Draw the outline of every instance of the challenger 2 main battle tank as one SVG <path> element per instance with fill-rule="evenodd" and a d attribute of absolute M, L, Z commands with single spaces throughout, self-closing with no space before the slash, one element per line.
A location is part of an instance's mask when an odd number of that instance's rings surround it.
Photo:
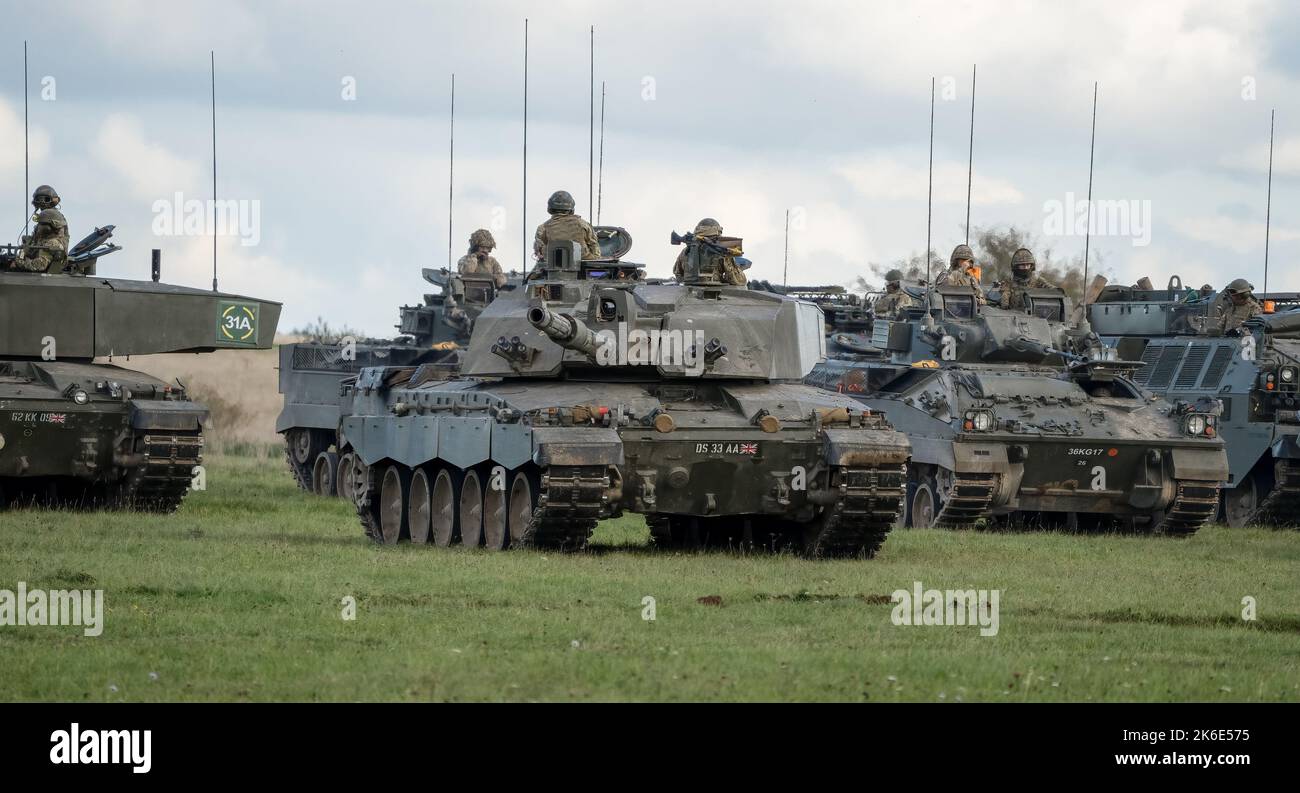
<path fill-rule="evenodd" d="M 185 497 L 202 456 L 207 408 L 191 400 L 183 384 L 170 384 L 113 362 L 121 357 L 158 353 L 209 352 L 219 349 L 269 349 L 281 311 L 279 303 L 159 283 L 160 255 L 154 251 L 152 282 L 95 276 L 95 259 L 119 248 L 108 243 L 113 226 L 101 228 L 69 252 L 69 273 L 0 272 L 0 503 L 90 507 L 124 507 L 161 512 L 172 512 Z"/>
<path fill-rule="evenodd" d="M 1169 404 L 1139 387 L 1130 375 L 1142 362 L 1120 360 L 1084 325 L 1067 324 L 1071 303 L 1059 289 L 1028 290 L 1029 309 L 1012 311 L 978 303 L 969 288 L 935 288 L 921 307 L 905 309 L 899 321 L 875 319 L 874 344 L 892 355 L 889 364 L 834 359 L 818 366 L 808 381 L 828 389 L 856 395 L 871 408 L 883 411 L 912 441 L 913 457 L 908 470 L 908 526 L 975 527 L 1006 515 L 1012 524 L 1091 528 L 1123 524 L 1137 531 L 1188 536 L 1216 515 L 1220 485 L 1228 473 L 1223 442 L 1217 437 L 1220 406 L 1212 397 Z"/>
<path fill-rule="evenodd" d="M 1209 319 L 1218 294 L 1183 289 L 1180 277 L 1174 275 L 1163 290 L 1112 285 L 1105 287 L 1088 309 L 1092 327 L 1108 344 L 1148 364 L 1133 377 L 1138 384 L 1170 400 L 1220 399 L 1224 407 L 1217 428 L 1227 447 L 1229 474 L 1223 497 L 1222 519 L 1232 527 L 1259 524 L 1279 526 L 1300 526 L 1300 311 L 1295 310 L 1300 301 L 1296 293 L 1258 294 L 1271 312 L 1249 320 L 1231 335 L 1211 334 Z"/>
<path fill-rule="evenodd" d="M 683 283 L 646 281 L 639 266 L 614 257 L 583 261 L 578 243 L 552 242 L 522 288 L 500 295 L 479 317 L 458 375 L 451 377 L 423 365 L 412 370 L 376 367 L 361 371 L 342 430 L 362 464 L 352 491 L 367 535 L 388 544 L 406 538 L 417 543 L 582 548 L 600 519 L 630 512 L 645 514 L 655 545 L 675 547 L 722 546 L 797 547 L 811 557 L 873 555 L 881 546 L 901 507 L 909 448 L 906 438 L 850 397 L 813 389 L 800 381 L 825 354 L 821 312 L 815 305 L 722 283 L 723 257 L 731 253 L 708 240 L 673 234 L 674 242 L 687 245 Z"/>

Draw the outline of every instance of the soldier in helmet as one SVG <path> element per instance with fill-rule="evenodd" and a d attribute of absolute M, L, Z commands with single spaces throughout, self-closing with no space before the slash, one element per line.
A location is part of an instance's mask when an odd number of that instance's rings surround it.
<path fill-rule="evenodd" d="M 732 255 L 721 257 L 721 265 L 722 271 L 719 275 L 719 280 L 726 284 L 743 285 L 747 284 L 747 277 L 742 269 L 735 261 L 735 255 L 740 255 L 741 251 L 737 247 L 728 250 Z M 694 229 L 695 237 L 716 244 L 722 234 L 722 228 L 717 220 L 710 218 L 703 218 L 696 225 Z M 688 253 L 685 247 L 678 255 L 674 265 L 674 276 L 676 280 L 683 281 Z"/>
<path fill-rule="evenodd" d="M 955 247 L 950 257 L 950 269 L 940 274 L 935 281 L 936 286 L 965 286 L 970 288 L 976 296 L 978 302 L 982 304 L 985 300 L 978 278 L 970 271 L 974 264 L 974 255 L 972 250 L 967 244 L 961 244 Z"/>
<path fill-rule="evenodd" d="M 876 300 L 872 306 L 874 315 L 882 318 L 893 319 L 903 309 L 917 304 L 915 300 L 906 292 L 902 288 L 903 272 L 894 268 L 885 274 L 886 286 L 886 294 Z"/>
<path fill-rule="evenodd" d="M 1247 320 L 1264 312 L 1262 305 L 1253 295 L 1253 286 L 1244 279 L 1240 278 L 1234 280 L 1224 288 L 1222 297 L 1213 305 L 1209 326 L 1211 330 L 1223 335 L 1233 335 L 1239 331 L 1240 326 Z"/>
<path fill-rule="evenodd" d="M 23 238 L 22 250 L 10 266 L 16 270 L 41 273 L 62 271 L 66 264 L 69 244 L 69 234 L 66 218 L 57 207 L 61 199 L 53 188 L 47 185 L 41 185 L 33 192 L 32 203 L 36 211 L 32 219 L 35 224 L 33 232 Z"/>
<path fill-rule="evenodd" d="M 567 240 L 579 242 L 583 248 L 582 259 L 598 259 L 602 256 L 594 229 L 588 222 L 574 212 L 575 201 L 569 192 L 561 190 L 553 193 L 547 201 L 547 210 L 551 217 L 536 229 L 534 248 L 535 259 L 543 259 L 545 248 L 549 242 Z"/>
<path fill-rule="evenodd" d="M 458 272 L 463 275 L 491 275 L 498 290 L 507 283 L 506 277 L 498 261 L 490 253 L 496 246 L 495 240 L 488 229 L 478 229 L 470 235 L 468 253 L 459 260 L 457 266 Z"/>
<path fill-rule="evenodd" d="M 1053 284 L 1035 274 L 1036 262 L 1034 255 L 1028 249 L 1022 248 L 1014 252 L 1011 263 L 1013 275 L 1011 283 L 1002 287 L 999 307 L 1005 309 L 1024 310 L 1029 308 L 1029 302 L 1026 295 L 1026 289 L 1046 289 L 1057 288 Z"/>

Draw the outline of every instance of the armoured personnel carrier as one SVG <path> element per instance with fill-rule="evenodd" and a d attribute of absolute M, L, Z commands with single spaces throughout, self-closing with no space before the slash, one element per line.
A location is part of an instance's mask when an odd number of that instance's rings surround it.
<path fill-rule="evenodd" d="M 275 302 L 160 283 L 160 253 L 154 252 L 152 282 L 107 278 L 95 275 L 95 260 L 120 248 L 108 242 L 114 227 L 106 225 L 70 250 L 68 271 L 60 274 L 0 271 L 0 503 L 57 505 L 73 507 L 126 507 L 159 512 L 173 512 L 189 490 L 195 467 L 201 463 L 208 409 L 192 400 L 182 384 L 165 382 L 114 362 L 129 355 L 270 348 L 281 308 Z"/>
<path fill-rule="evenodd" d="M 1030 290 L 1028 311 L 1009 311 L 978 303 L 968 288 L 934 288 L 921 306 L 905 310 L 900 321 L 875 320 L 873 343 L 891 355 L 887 364 L 835 359 L 818 366 L 808 382 L 861 398 L 867 406 L 884 412 L 912 441 L 913 457 L 908 470 L 907 525 L 973 527 L 1006 516 L 1014 523 L 1083 528 L 1121 522 L 1141 531 L 1187 536 L 1216 515 L 1220 485 L 1228 472 L 1223 443 L 1217 436 L 1220 407 L 1212 397 L 1169 404 L 1139 387 L 1130 375 L 1142 362 L 1121 360 L 1088 329 L 1067 324 L 1071 303 L 1059 289 Z"/>
<path fill-rule="evenodd" d="M 1270 312 L 1247 322 L 1238 336 L 1209 335 L 1204 329 L 1218 295 L 1184 289 L 1179 276 L 1172 276 L 1164 290 L 1108 285 L 1089 307 L 1090 322 L 1097 333 L 1123 353 L 1148 364 L 1133 375 L 1136 383 L 1170 400 L 1220 399 L 1224 408 L 1217 425 L 1227 447 L 1228 475 L 1223 495 L 1222 519 L 1233 528 L 1256 523 L 1293 526 L 1300 522 L 1300 310 L 1300 295 L 1293 293 L 1260 294 Z"/>
<path fill-rule="evenodd" d="M 583 261 L 577 243 L 552 243 L 522 288 L 500 295 L 479 317 L 457 376 L 428 368 L 364 368 L 354 385 L 352 410 L 341 425 L 360 462 L 352 492 L 366 533 L 377 541 L 477 545 L 581 548 L 600 519 L 630 512 L 645 514 L 653 541 L 659 546 L 740 545 L 801 548 L 809 556 L 873 555 L 882 544 L 902 504 L 908 443 L 883 417 L 848 397 L 811 388 L 800 381 L 825 354 L 821 311 L 809 303 L 721 283 L 723 250 L 705 240 L 673 234 L 674 242 L 687 245 L 683 283 L 647 282 L 639 265 L 623 262 L 626 245 L 599 260 Z"/>
<path fill-rule="evenodd" d="M 350 496 L 345 490 L 349 478 L 336 475 L 354 464 L 349 447 L 339 436 L 340 420 L 351 398 L 344 396 L 343 384 L 367 366 L 384 366 L 404 368 L 427 364 L 454 370 L 462 347 L 468 340 L 478 314 L 497 296 L 498 288 L 491 276 L 454 274 L 445 269 L 424 268 L 423 278 L 439 291 L 424 295 L 421 304 L 401 307 L 396 339 L 350 339 L 316 340 L 283 345 L 279 349 L 279 391 L 284 399 L 275 430 L 285 438 L 285 456 L 290 470 L 300 489 L 326 496 Z M 514 288 L 522 279 L 513 275 L 505 288 Z"/>

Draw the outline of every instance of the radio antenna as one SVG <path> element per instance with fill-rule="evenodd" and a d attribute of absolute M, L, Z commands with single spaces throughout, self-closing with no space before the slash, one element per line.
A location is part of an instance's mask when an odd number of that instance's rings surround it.
<path fill-rule="evenodd" d="M 450 118 L 449 123 L 449 191 L 448 214 L 448 270 L 451 271 L 452 265 L 454 181 L 454 124 L 455 102 L 455 76 L 452 72 L 451 79 Z"/>
<path fill-rule="evenodd" d="M 933 164 L 934 118 L 935 84 L 935 78 L 932 76 L 932 89 L 930 109 L 929 165 L 927 197 L 927 232 L 925 254 L 927 281 L 927 290 L 931 281 L 931 232 L 932 210 Z"/>
<path fill-rule="evenodd" d="M 589 218 L 594 217 L 594 160 L 595 114 L 594 91 L 594 25 L 590 25 L 589 92 L 589 188 L 588 192 L 589 202 Z"/>
<path fill-rule="evenodd" d="M 1274 135 L 1275 109 L 1270 114 L 1270 138 L 1266 211 L 1266 224 L 1264 270 L 1264 293 L 1268 292 L 1269 249 L 1271 212 L 1271 181 L 1273 166 L 1273 155 Z"/>
<path fill-rule="evenodd" d="M 973 141 L 975 110 L 976 65 L 972 65 L 972 82 L 970 124 L 970 133 L 968 167 L 968 185 L 966 209 L 966 223 L 965 227 L 966 243 L 969 246 L 970 238 L 970 219 L 973 173 Z"/>
<path fill-rule="evenodd" d="M 210 50 L 211 117 L 212 141 L 212 168 L 213 186 L 212 190 L 213 204 L 212 216 L 215 220 L 217 208 L 217 153 L 216 130 L 215 79 L 215 52 Z M 212 287 L 214 292 L 218 291 L 217 260 L 217 236 L 215 222 L 212 229 L 213 241 L 213 280 Z"/>
<path fill-rule="evenodd" d="M 600 225 L 601 214 L 603 199 L 603 160 L 605 117 L 606 89 L 605 81 L 602 81 L 600 123 L 599 156 L 597 186 L 596 225 Z"/>
<path fill-rule="evenodd" d="M 24 120 L 24 195 L 23 199 L 24 235 L 29 234 L 29 219 L 32 213 L 27 211 L 28 202 L 30 193 L 28 106 L 29 83 L 28 72 L 28 61 L 27 42 L 25 39 L 23 44 Z"/>
<path fill-rule="evenodd" d="M 783 294 L 788 287 L 788 271 L 789 249 L 790 210 L 788 208 L 785 213 L 785 237 L 784 256 L 783 279 Z"/>
<path fill-rule="evenodd" d="M 1085 258 L 1083 278 L 1083 301 L 1086 307 L 1088 288 L 1088 279 L 1092 206 L 1092 193 L 1094 166 L 1098 84 L 1095 80 L 1094 85 L 1094 97 L 1091 132 L 1087 206 L 1087 226 L 1085 230 Z"/>
<path fill-rule="evenodd" d="M 528 21 L 526 17 L 525 22 L 524 51 L 523 111 L 523 192 L 521 226 L 521 241 L 524 260 L 524 272 L 528 271 L 527 220 L 527 129 L 528 107 Z"/>

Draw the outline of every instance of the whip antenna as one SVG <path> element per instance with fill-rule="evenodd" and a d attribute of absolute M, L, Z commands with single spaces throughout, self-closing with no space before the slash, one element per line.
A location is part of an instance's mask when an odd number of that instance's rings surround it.
<path fill-rule="evenodd" d="M 601 214 L 603 199 L 603 160 L 606 92 L 606 83 L 602 80 L 600 124 L 599 155 L 598 175 L 597 182 L 596 225 L 600 225 Z"/>
<path fill-rule="evenodd" d="M 454 187 L 454 124 L 455 102 L 455 74 L 451 73 L 451 91 L 449 129 L 449 191 L 448 214 L 448 270 L 451 271 L 452 265 L 453 217 Z"/>
<path fill-rule="evenodd" d="M 931 241 L 932 199 L 933 177 L 933 156 L 934 122 L 935 78 L 932 77 L 932 91 L 930 109 L 929 168 L 927 198 L 927 232 L 925 253 L 927 280 L 927 290 L 931 282 L 931 257 L 930 253 Z"/>
<path fill-rule="evenodd" d="M 1266 208 L 1266 225 L 1264 271 L 1264 292 L 1267 294 L 1269 261 L 1269 247 L 1271 212 L 1271 181 L 1273 165 L 1273 156 L 1275 109 L 1271 111 L 1270 122 L 1270 140 L 1268 174 L 1268 184 Z"/>
<path fill-rule="evenodd" d="M 788 208 L 785 213 L 785 247 L 784 256 L 783 279 L 783 293 L 788 287 L 788 270 L 789 248 L 789 237 L 790 211 Z"/>
<path fill-rule="evenodd" d="M 23 44 L 24 120 L 24 195 L 23 199 L 24 235 L 29 234 L 29 220 L 31 213 L 27 211 L 27 207 L 30 194 L 28 110 L 28 98 L 29 88 L 27 42 L 25 39 Z"/>
<path fill-rule="evenodd" d="M 1087 226 L 1085 232 L 1085 258 L 1083 278 L 1083 298 L 1085 306 L 1087 301 L 1089 258 L 1092 208 L 1092 192 L 1094 165 L 1098 83 L 1094 81 L 1094 97 L 1091 134 L 1087 206 Z"/>
<path fill-rule="evenodd" d="M 213 206 L 211 216 L 214 220 L 212 232 L 213 236 L 213 282 L 212 287 L 214 292 L 218 291 L 217 262 L 217 237 L 215 221 L 217 209 L 217 153 L 216 130 L 215 79 L 215 52 L 210 50 L 211 119 L 212 137 L 212 168 L 213 184 L 212 188 Z"/>
<path fill-rule="evenodd" d="M 528 85 L 528 21 L 526 17 L 525 22 L 524 51 L 523 113 L 523 194 L 521 223 L 522 245 L 524 256 L 524 271 L 528 272 L 528 249 L 526 236 L 527 226 L 527 149 Z"/>
<path fill-rule="evenodd" d="M 594 91 L 594 25 L 591 25 L 590 31 L 589 116 L 589 210 L 588 217 L 594 217 L 594 140 L 595 114 Z"/>
<path fill-rule="evenodd" d="M 968 186 L 966 208 L 966 244 L 969 245 L 970 239 L 970 219 L 973 173 L 973 141 L 975 109 L 976 65 L 972 65 L 972 86 L 970 120 L 970 133 L 968 163 Z"/>

